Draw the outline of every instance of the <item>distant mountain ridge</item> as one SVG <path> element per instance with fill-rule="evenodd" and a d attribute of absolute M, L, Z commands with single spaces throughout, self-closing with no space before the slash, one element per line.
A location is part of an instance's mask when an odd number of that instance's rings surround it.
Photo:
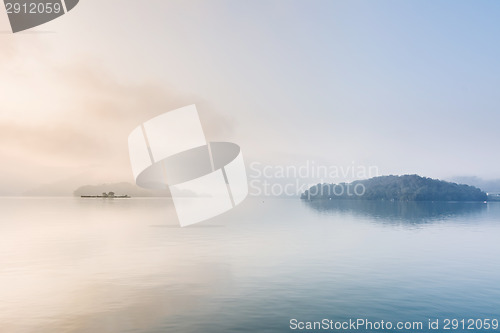
<path fill-rule="evenodd" d="M 408 175 L 398 176 L 390 175 L 355 181 L 351 183 L 329 184 L 318 184 L 313 186 L 307 190 L 301 195 L 301 199 L 310 200 L 335 200 L 339 199 L 358 200 L 377 200 L 400 201 L 487 201 L 487 194 L 477 187 L 428 178 L 415 175 Z"/>
<path fill-rule="evenodd" d="M 500 193 L 500 179 L 496 179 L 488 180 L 473 176 L 468 176 L 466 177 L 455 177 L 449 180 L 458 183 L 471 185 L 477 187 L 486 192 L 493 193 Z"/>

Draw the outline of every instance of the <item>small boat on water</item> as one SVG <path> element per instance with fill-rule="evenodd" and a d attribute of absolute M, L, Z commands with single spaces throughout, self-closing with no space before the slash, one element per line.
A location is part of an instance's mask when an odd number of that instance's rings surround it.
<path fill-rule="evenodd" d="M 81 195 L 81 198 L 107 198 L 111 199 L 120 198 L 132 198 L 128 195 L 115 195 L 115 193 L 113 192 L 106 193 L 104 192 L 100 195 Z"/>

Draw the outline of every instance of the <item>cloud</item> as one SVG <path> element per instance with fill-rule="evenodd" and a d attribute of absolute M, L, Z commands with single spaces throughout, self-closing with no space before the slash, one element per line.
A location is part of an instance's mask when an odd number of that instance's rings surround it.
<path fill-rule="evenodd" d="M 6 94 L 2 97 L 0 119 L 0 158 L 10 162 L 0 167 L 0 184 L 3 188 L 0 194 L 24 191 L 37 186 L 77 175 L 86 174 L 82 179 L 81 186 L 97 179 L 103 182 L 132 181 L 128 155 L 127 138 L 129 133 L 141 123 L 159 114 L 190 104 L 197 104 L 208 140 L 217 140 L 232 129 L 232 121 L 220 115 L 211 108 L 210 103 L 197 97 L 181 93 L 154 79 L 141 82 L 132 82 L 119 79 L 100 65 L 97 59 L 87 59 L 65 63 L 56 60 L 46 46 L 37 42 L 33 44 L 8 41 L 0 52 L 0 87 Z M 21 189 L 12 189 L 17 179 L 23 185 Z M 32 53 L 27 51 L 39 50 L 36 58 L 31 57 Z M 2 178 L 10 181 L 2 183 Z M 31 36 L 29 40 L 37 39 Z"/>

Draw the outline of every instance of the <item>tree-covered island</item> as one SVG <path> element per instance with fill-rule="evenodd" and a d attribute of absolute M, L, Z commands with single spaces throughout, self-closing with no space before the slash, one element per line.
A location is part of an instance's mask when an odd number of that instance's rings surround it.
<path fill-rule="evenodd" d="M 487 201 L 487 194 L 477 187 L 449 182 L 413 175 L 395 176 L 391 175 L 371 178 L 364 180 L 358 180 L 350 183 L 330 184 L 318 184 L 311 187 L 301 195 L 301 199 L 313 201 L 314 200 L 336 200 L 340 199 L 357 200 L 376 200 L 399 201 Z"/>

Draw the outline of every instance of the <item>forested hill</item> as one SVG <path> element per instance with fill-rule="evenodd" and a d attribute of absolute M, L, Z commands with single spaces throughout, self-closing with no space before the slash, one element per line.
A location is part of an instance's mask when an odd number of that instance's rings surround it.
<path fill-rule="evenodd" d="M 378 200 L 401 201 L 483 201 L 487 200 L 487 195 L 478 188 L 472 186 L 459 184 L 413 175 L 393 176 L 391 175 L 372 178 L 365 180 L 355 181 L 351 183 L 329 184 L 318 184 L 311 187 L 302 194 L 301 198 L 307 200 L 334 200 L 338 199 L 361 200 Z"/>

